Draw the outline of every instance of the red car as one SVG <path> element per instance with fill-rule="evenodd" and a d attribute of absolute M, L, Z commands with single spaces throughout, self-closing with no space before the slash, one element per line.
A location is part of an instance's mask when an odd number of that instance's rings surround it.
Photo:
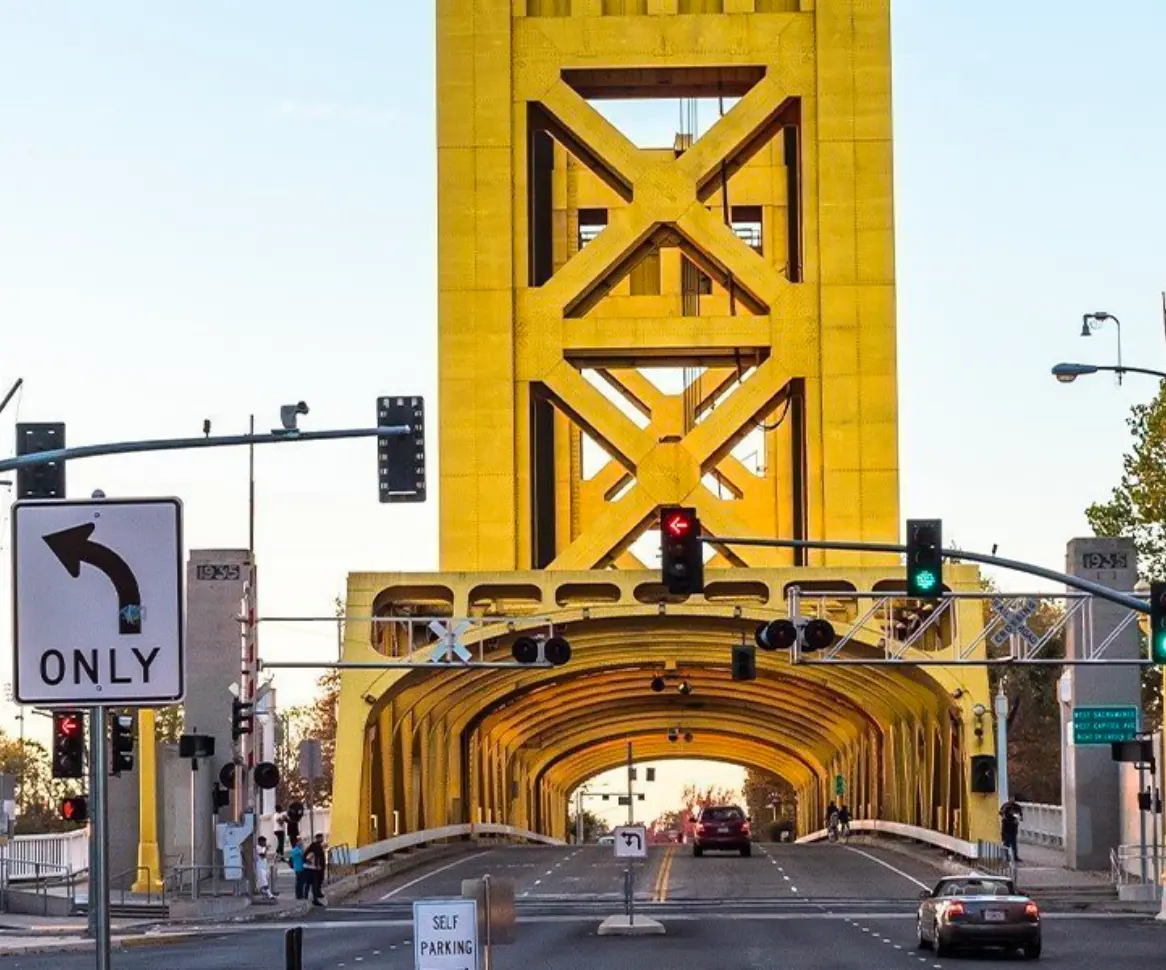
<path fill-rule="evenodd" d="M 706 850 L 721 851 L 739 851 L 742 856 L 751 856 L 751 837 L 750 820 L 737 805 L 711 806 L 702 810 L 696 825 L 693 847 L 693 855 L 700 858 Z"/>

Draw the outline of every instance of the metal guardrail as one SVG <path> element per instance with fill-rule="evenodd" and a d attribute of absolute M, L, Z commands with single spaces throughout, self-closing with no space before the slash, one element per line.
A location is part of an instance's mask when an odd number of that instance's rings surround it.
<path fill-rule="evenodd" d="M 1028 844 L 1063 847 L 1065 843 L 1065 826 L 1063 805 L 1021 802 L 1020 804 L 1023 814 L 1019 832 L 1018 841 Z"/>
<path fill-rule="evenodd" d="M 496 823 L 474 823 L 453 825 L 400 835 L 368 845 L 348 849 L 348 863 L 353 866 L 380 859 L 393 853 L 433 842 L 464 837 L 495 836 L 515 838 L 552 845 L 565 845 L 563 841 L 528 830 Z"/>

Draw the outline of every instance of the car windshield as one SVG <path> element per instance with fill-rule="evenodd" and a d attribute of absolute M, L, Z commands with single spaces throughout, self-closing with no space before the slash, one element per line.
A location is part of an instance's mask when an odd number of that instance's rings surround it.
<path fill-rule="evenodd" d="M 701 820 L 705 822 L 716 822 L 716 823 L 741 821 L 744 817 L 743 813 L 739 808 L 733 807 L 718 807 L 706 809 L 701 816 Z"/>
<path fill-rule="evenodd" d="M 1012 894 L 1012 889 L 1006 881 L 989 879 L 970 879 L 946 883 L 941 890 L 941 895 L 950 896 L 966 896 L 970 895 L 981 896 L 1006 896 Z"/>

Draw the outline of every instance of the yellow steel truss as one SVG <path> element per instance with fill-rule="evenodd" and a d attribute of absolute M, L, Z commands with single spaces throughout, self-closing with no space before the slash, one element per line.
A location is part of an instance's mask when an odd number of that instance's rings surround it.
<path fill-rule="evenodd" d="M 798 787 L 800 824 L 813 826 L 841 773 L 854 811 L 976 837 L 992 835 L 992 799 L 970 793 L 968 758 L 991 750 L 992 728 L 971 734 L 971 705 L 989 702 L 984 670 L 794 667 L 783 656 L 759 654 L 759 680 L 744 685 L 728 679 L 728 652 L 762 620 L 783 614 L 787 583 L 867 590 L 902 580 L 899 567 L 880 556 L 834 553 L 807 555 L 717 546 L 717 536 L 752 534 L 893 541 L 899 534 L 889 0 L 447 0 L 438 6 L 440 521 L 442 574 L 352 574 L 346 604 L 349 616 L 549 615 L 573 644 L 572 663 L 555 671 L 457 672 L 345 671 L 342 682 L 333 815 L 333 840 L 360 844 L 402 830 L 473 820 L 505 821 L 564 836 L 572 788 L 621 761 L 629 738 L 640 758 L 699 757 L 775 770 Z M 715 549 L 704 597 L 668 598 L 636 544 L 664 503 L 694 504 Z M 661 97 L 717 100 L 716 119 L 707 131 L 679 130 L 673 144 L 642 148 L 606 117 L 604 100 Z M 349 621 L 345 659 L 365 660 L 410 651 L 377 624 Z M 657 670 L 688 678 L 696 705 L 646 688 Z M 962 567 L 948 577 L 953 589 L 977 589 L 977 573 Z M 482 644 L 492 658 L 506 658 L 513 635 Z M 678 747 L 666 733 L 681 720 L 694 739 Z M 865 630 L 847 649 L 849 657 L 874 648 Z M 663 367 L 681 370 L 679 386 L 660 381 Z M 602 453 L 596 469 L 587 468 L 589 448 Z M 834 618 L 855 620 L 840 601 Z M 742 449 L 756 440 L 753 468 Z"/>

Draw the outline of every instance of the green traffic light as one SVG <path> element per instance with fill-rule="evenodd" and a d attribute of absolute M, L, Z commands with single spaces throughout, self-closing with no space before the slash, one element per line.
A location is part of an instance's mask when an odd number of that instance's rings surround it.
<path fill-rule="evenodd" d="M 1166 665 L 1166 630 L 1154 632 L 1151 641 L 1151 659 L 1157 664 Z"/>
<path fill-rule="evenodd" d="M 934 589 L 937 584 L 937 578 L 935 574 L 927 570 L 921 570 L 915 574 L 914 581 L 915 587 L 921 591 L 926 592 Z"/>

